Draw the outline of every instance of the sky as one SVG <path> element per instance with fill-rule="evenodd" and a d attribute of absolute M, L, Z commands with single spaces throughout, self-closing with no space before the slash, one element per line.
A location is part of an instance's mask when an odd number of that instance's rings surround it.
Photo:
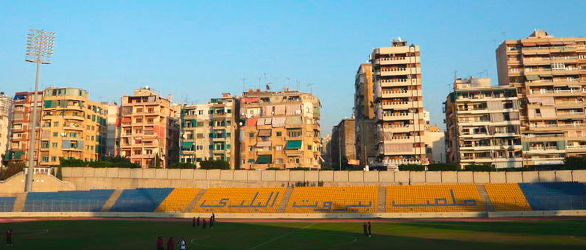
<path fill-rule="evenodd" d="M 258 88 L 258 82 L 270 82 L 273 91 L 288 87 L 317 95 L 322 101 L 322 135 L 326 135 L 343 118 L 352 116 L 355 74 L 359 64 L 366 62 L 373 48 L 390 46 L 390 42 L 398 37 L 420 46 L 425 108 L 430 111 L 433 124 L 443 126 L 442 102 L 450 91 L 454 77 L 492 77 L 493 84 L 497 84 L 495 50 L 503 40 L 525 38 L 536 29 L 543 29 L 558 37 L 586 37 L 585 18 L 586 1 L 580 0 L 559 2 L 538 0 L 444 1 L 192 1 L 18 1 L 0 0 L 0 90 L 10 95 L 18 91 L 31 91 L 34 87 L 34 65 L 24 61 L 26 34 L 30 28 L 43 29 L 57 33 L 55 53 L 51 64 L 41 67 L 41 88 L 50 86 L 83 88 L 89 91 L 91 100 L 112 102 L 142 86 L 149 86 L 164 96 L 171 94 L 175 102 L 190 103 L 204 103 L 224 92 L 240 94 L 243 89 Z"/>

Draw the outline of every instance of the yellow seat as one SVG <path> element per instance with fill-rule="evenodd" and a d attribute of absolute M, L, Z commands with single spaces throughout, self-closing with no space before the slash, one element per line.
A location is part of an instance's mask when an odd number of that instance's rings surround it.
<path fill-rule="evenodd" d="M 201 189 L 197 188 L 175 188 L 159 206 L 157 207 L 156 212 L 180 212 L 184 211 L 197 195 Z"/>
<path fill-rule="evenodd" d="M 285 211 L 287 213 L 334 213 L 338 212 L 347 213 L 373 213 L 377 211 L 378 191 L 378 186 L 359 186 L 355 187 L 298 187 L 294 188 Z"/>
<path fill-rule="evenodd" d="M 531 208 L 518 184 L 514 183 L 501 183 L 497 184 L 486 184 L 484 185 L 488 195 L 490 201 L 495 211 L 530 211 Z"/>
<path fill-rule="evenodd" d="M 286 188 L 209 188 L 204 194 L 198 202 L 192 212 L 204 212 L 227 213 L 276 213 L 286 191 Z"/>
<path fill-rule="evenodd" d="M 386 211 L 398 213 L 423 212 L 477 212 L 486 211 L 485 205 L 481 198 L 476 185 L 472 184 L 442 184 L 438 185 L 420 185 L 398 186 L 388 186 L 386 189 Z"/>

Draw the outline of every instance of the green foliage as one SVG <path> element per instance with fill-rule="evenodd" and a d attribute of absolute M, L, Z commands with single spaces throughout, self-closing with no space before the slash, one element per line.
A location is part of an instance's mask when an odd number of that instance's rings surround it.
<path fill-rule="evenodd" d="M 201 169 L 230 169 L 230 163 L 224 160 L 205 160 L 200 162 Z"/>
<path fill-rule="evenodd" d="M 195 164 L 183 162 L 177 162 L 170 165 L 169 168 L 178 169 L 195 169 L 198 167 Z"/>
<path fill-rule="evenodd" d="M 582 157 L 569 157 L 567 158 L 566 158 L 563 166 L 564 168 L 569 170 L 580 169 L 586 169 L 586 158 Z"/>
<path fill-rule="evenodd" d="M 0 169 L 0 180 L 4 180 L 9 178 L 18 173 L 22 172 L 25 167 L 26 169 L 26 164 L 24 163 L 17 163 L 11 162 L 4 168 Z"/>
<path fill-rule="evenodd" d="M 400 171 L 424 171 L 425 169 L 425 165 L 413 164 L 401 164 L 403 165 L 399 165 L 399 167 L 398 167 Z"/>
<path fill-rule="evenodd" d="M 304 167 L 297 167 L 289 169 L 290 170 L 298 171 L 301 170 L 310 170 L 310 168 Z"/>
<path fill-rule="evenodd" d="M 62 179 L 62 168 L 61 166 L 57 166 L 56 178 L 60 179 L 61 181 Z"/>
<path fill-rule="evenodd" d="M 275 167 L 270 167 L 265 170 L 283 170 L 281 168 Z"/>
<path fill-rule="evenodd" d="M 460 168 L 457 164 L 441 163 L 432 163 L 427 166 L 427 170 L 430 171 L 456 171 L 460 170 Z"/>
<path fill-rule="evenodd" d="M 478 171 L 487 172 L 496 171 L 496 168 L 492 166 L 485 164 L 469 164 L 464 167 L 464 170 L 469 171 Z"/>
<path fill-rule="evenodd" d="M 60 158 L 60 167 L 81 167 L 104 168 L 140 168 L 140 164 L 133 163 L 127 158 L 121 157 L 108 157 L 102 160 L 96 161 L 86 161 L 79 159 L 70 159 Z"/>

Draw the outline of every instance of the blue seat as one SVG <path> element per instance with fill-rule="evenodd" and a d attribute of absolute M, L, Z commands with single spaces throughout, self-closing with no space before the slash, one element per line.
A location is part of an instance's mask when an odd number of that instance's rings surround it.
<path fill-rule="evenodd" d="M 110 210 L 110 211 L 115 212 L 154 212 L 155 210 L 168 195 L 172 192 L 173 188 L 140 188 L 134 189 L 124 190 L 121 194 L 119 198 Z"/>
<path fill-rule="evenodd" d="M 16 199 L 15 197 L 0 197 L 0 212 L 11 212 L 13 211 L 13 207 Z"/>
<path fill-rule="evenodd" d="M 105 190 L 73 191 L 45 192 L 32 192 L 27 195 L 24 211 L 29 212 L 99 212 L 115 190 L 110 189 Z"/>
<path fill-rule="evenodd" d="M 582 183 L 574 182 L 551 182 L 549 183 L 520 183 L 519 185 L 531 207 L 534 210 L 576 210 L 585 209 L 586 201 L 586 194 L 585 190 L 586 186 Z"/>

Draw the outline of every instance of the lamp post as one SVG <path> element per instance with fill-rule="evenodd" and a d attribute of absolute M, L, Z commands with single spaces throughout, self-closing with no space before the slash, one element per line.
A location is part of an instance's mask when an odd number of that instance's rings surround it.
<path fill-rule="evenodd" d="M 34 168 L 34 154 L 36 131 L 38 106 L 37 104 L 39 83 L 40 81 L 40 64 L 50 64 L 50 60 L 53 53 L 55 33 L 42 30 L 30 29 L 27 38 L 26 54 L 25 61 L 37 64 L 36 65 L 36 75 L 35 86 L 32 103 L 33 107 L 32 116 L 30 123 L 31 130 L 30 131 L 30 136 L 28 152 L 28 170 L 25 185 L 25 192 L 29 192 L 32 191 L 32 184 Z"/>

